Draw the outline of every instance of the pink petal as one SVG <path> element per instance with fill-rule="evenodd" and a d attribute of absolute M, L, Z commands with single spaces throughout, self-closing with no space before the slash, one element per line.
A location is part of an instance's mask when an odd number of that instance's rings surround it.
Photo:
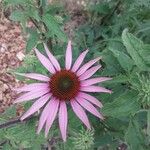
<path fill-rule="evenodd" d="M 67 110 L 66 103 L 63 101 L 60 102 L 59 115 L 59 125 L 62 137 L 65 142 L 66 140 L 66 136 L 67 126 L 68 121 L 67 117 L 68 119 L 67 114 Z"/>
<path fill-rule="evenodd" d="M 74 72 L 76 72 L 82 63 L 88 51 L 87 49 L 86 51 L 82 52 L 75 62 L 71 70 Z"/>
<path fill-rule="evenodd" d="M 97 99 L 94 97 L 86 93 L 80 92 L 78 95 L 78 97 L 80 97 L 85 99 L 89 101 L 97 106 L 101 108 L 103 107 L 102 103 Z"/>
<path fill-rule="evenodd" d="M 49 104 L 51 101 L 51 99 L 44 109 L 40 117 L 38 128 L 37 133 L 39 134 L 45 123 L 49 114 L 49 110 L 50 112 L 49 108 Z"/>
<path fill-rule="evenodd" d="M 111 78 L 105 77 L 97 77 L 99 78 L 94 78 L 82 81 L 81 84 L 83 86 L 87 86 L 92 85 L 97 83 L 102 82 L 109 80 L 111 80 Z"/>
<path fill-rule="evenodd" d="M 59 100 L 57 100 L 54 98 L 50 101 L 49 105 L 49 109 L 48 116 L 46 123 L 45 134 L 46 137 L 48 134 L 49 130 L 51 127 L 53 123 L 57 113 L 59 104 Z"/>
<path fill-rule="evenodd" d="M 31 83 L 33 84 L 26 85 L 20 88 L 13 89 L 19 93 L 21 92 L 34 91 L 36 89 L 40 90 L 43 89 L 47 89 L 49 86 L 49 84 L 45 83 Z"/>
<path fill-rule="evenodd" d="M 42 54 L 35 48 L 35 51 L 38 58 L 42 64 L 50 73 L 54 74 L 56 72 L 53 66 L 49 60 L 48 58 L 47 58 Z"/>
<path fill-rule="evenodd" d="M 15 73 L 15 74 L 29 78 L 41 81 L 45 82 L 43 81 L 47 82 L 51 79 L 50 78 L 46 76 L 40 74 L 34 73 L 26 73 L 28 74 L 20 73 Z"/>
<path fill-rule="evenodd" d="M 97 58 L 96 58 L 83 65 L 77 72 L 77 75 L 80 76 L 82 74 L 94 64 L 102 58 L 99 57 Z"/>
<path fill-rule="evenodd" d="M 49 92 L 50 91 L 49 87 L 48 89 L 44 89 L 39 91 L 34 90 L 36 91 L 32 91 L 24 94 L 15 100 L 14 103 L 24 102 L 25 101 L 29 101 L 36 98 L 40 97 L 45 94 Z"/>
<path fill-rule="evenodd" d="M 59 64 L 57 60 L 51 53 L 48 48 L 46 44 L 44 42 L 44 47 L 46 51 L 47 55 L 49 58 L 51 62 L 58 72 L 59 70 L 60 72 L 60 68 L 61 69 Z"/>
<path fill-rule="evenodd" d="M 67 47 L 65 59 L 65 67 L 68 71 L 71 67 L 72 61 L 72 52 L 71 41 L 69 41 Z"/>
<path fill-rule="evenodd" d="M 51 96 L 52 94 L 49 93 L 45 95 L 40 98 L 35 102 L 34 103 L 31 107 L 21 118 L 21 120 L 23 120 L 31 115 L 37 111 L 42 107 L 44 106 Z"/>
<path fill-rule="evenodd" d="M 81 91 L 90 92 L 101 92 L 108 93 L 112 93 L 112 91 L 104 88 L 103 87 L 93 86 L 83 86 L 82 88 L 81 86 Z"/>
<path fill-rule="evenodd" d="M 105 119 L 103 117 L 91 103 L 86 100 L 82 98 L 77 97 L 76 99 L 81 106 L 82 106 L 91 113 L 101 119 Z"/>
<path fill-rule="evenodd" d="M 73 110 L 74 112 L 77 116 L 87 127 L 88 128 L 90 129 L 91 128 L 90 125 L 88 118 L 85 112 L 81 106 L 74 100 L 71 100 L 70 102 Z"/>
<path fill-rule="evenodd" d="M 101 67 L 101 65 L 96 66 L 92 67 L 83 73 L 79 78 L 80 80 L 84 80 L 89 78 L 98 71 Z"/>

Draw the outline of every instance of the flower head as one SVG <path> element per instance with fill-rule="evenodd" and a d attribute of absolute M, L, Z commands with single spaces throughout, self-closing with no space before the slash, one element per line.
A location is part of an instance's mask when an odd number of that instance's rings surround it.
<path fill-rule="evenodd" d="M 129 82 L 133 85 L 131 87 L 137 91 L 138 93 L 138 100 L 144 108 L 150 108 L 150 77 L 149 73 L 148 75 L 143 75 L 143 74 L 141 75 L 137 73 L 135 77 L 134 76 L 135 80 L 135 82 L 132 78 L 131 80 L 133 80 Z"/>
<path fill-rule="evenodd" d="M 72 64 L 72 54 L 71 42 L 69 40 L 66 52 L 65 61 L 65 68 L 61 69 L 60 65 L 57 60 L 50 52 L 45 44 L 44 45 L 46 53 L 48 57 L 47 57 L 42 54 L 36 49 L 35 50 L 37 57 L 44 67 L 49 71 L 51 75 L 47 76 L 40 74 L 34 73 L 30 73 L 26 74 L 18 73 L 19 75 L 36 80 L 42 81 L 38 83 L 33 83 L 17 89 L 15 89 L 19 92 L 25 92 L 23 95 L 16 99 L 15 103 L 27 101 L 34 99 L 37 99 L 33 104 L 29 110 L 20 118 L 23 120 L 31 115 L 37 111 L 41 108 L 44 107 L 40 117 L 38 128 L 38 134 L 45 125 L 45 135 L 47 135 L 55 119 L 58 113 L 59 125 L 60 129 L 63 140 L 66 141 L 67 127 L 68 121 L 67 108 L 67 104 L 71 105 L 72 109 L 77 116 L 85 125 L 89 130 L 91 127 L 88 118 L 85 112 L 85 109 L 97 117 L 103 120 L 104 119 L 100 112 L 96 108 L 95 106 L 102 108 L 102 105 L 100 101 L 87 93 L 98 92 L 111 93 L 111 91 L 102 87 L 96 86 L 95 84 L 103 81 L 110 80 L 110 78 L 104 77 L 90 78 L 94 73 L 100 69 L 101 65 L 92 66 L 97 62 L 101 59 L 100 58 L 96 58 L 88 62 L 82 66 L 81 65 L 88 51 L 88 50 L 82 52 L 75 62 L 76 63 Z"/>
<path fill-rule="evenodd" d="M 76 135 L 72 138 L 72 140 L 74 144 L 75 149 L 85 150 L 90 149 L 91 149 L 91 148 L 94 144 L 94 130 L 93 129 L 91 130 L 87 130 L 84 129 L 80 130 L 80 132 L 74 134 Z"/>

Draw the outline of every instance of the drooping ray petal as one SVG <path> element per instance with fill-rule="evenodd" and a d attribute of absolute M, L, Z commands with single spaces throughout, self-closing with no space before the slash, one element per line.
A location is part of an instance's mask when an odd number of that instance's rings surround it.
<path fill-rule="evenodd" d="M 82 86 L 89 86 L 97 83 L 102 82 L 109 80 L 111 80 L 111 78 L 105 77 L 97 77 L 99 78 L 94 78 L 86 80 L 85 80 L 81 82 Z"/>
<path fill-rule="evenodd" d="M 48 48 L 46 44 L 44 42 L 44 47 L 46 51 L 47 55 L 49 58 L 51 62 L 58 72 L 59 70 L 60 72 L 60 68 L 61 69 L 59 64 L 57 60 L 51 53 Z"/>
<path fill-rule="evenodd" d="M 94 97 L 86 93 L 82 92 L 81 91 L 78 95 L 78 97 L 81 97 L 89 101 L 97 106 L 101 108 L 103 107 L 102 103 L 97 99 Z"/>
<path fill-rule="evenodd" d="M 38 58 L 42 64 L 50 73 L 54 74 L 56 72 L 53 66 L 48 58 L 47 58 L 42 54 L 35 48 L 35 51 Z"/>
<path fill-rule="evenodd" d="M 49 105 L 49 109 L 48 116 L 46 123 L 45 134 L 46 137 L 48 134 L 49 130 L 51 127 L 53 123 L 57 113 L 58 112 L 59 100 L 58 100 L 54 98 L 50 101 Z"/>
<path fill-rule="evenodd" d="M 31 115 L 37 111 L 42 107 L 44 106 L 51 96 L 52 94 L 49 93 L 45 95 L 40 98 L 35 102 L 34 103 L 31 107 L 21 118 L 21 120 L 23 120 Z"/>
<path fill-rule="evenodd" d="M 66 136 L 67 132 L 66 134 L 68 121 L 67 113 L 67 109 L 65 101 L 61 101 L 60 103 L 59 114 L 59 125 L 62 137 L 65 142 L 66 140 Z"/>
<path fill-rule="evenodd" d="M 20 88 L 13 89 L 16 91 L 19 93 L 19 92 L 23 92 L 32 91 L 36 89 L 40 89 L 38 90 L 44 89 L 49 87 L 49 84 L 45 83 L 31 83 L 33 84 L 26 85 Z"/>
<path fill-rule="evenodd" d="M 15 73 L 15 74 L 29 78 L 41 81 L 46 82 L 48 82 L 50 80 L 49 77 L 39 74 L 35 73 L 26 73 L 28 74 L 20 73 Z"/>
<path fill-rule="evenodd" d="M 72 61 L 72 52 L 71 41 L 69 41 L 67 46 L 65 60 L 65 67 L 68 71 L 71 67 Z"/>
<path fill-rule="evenodd" d="M 84 80 L 89 78 L 98 71 L 101 67 L 101 65 L 96 65 L 98 66 L 95 66 L 89 69 L 82 74 L 79 78 L 80 80 Z"/>
<path fill-rule="evenodd" d="M 77 72 L 77 75 L 80 76 L 82 74 L 94 64 L 102 58 L 99 57 L 97 58 L 96 58 L 83 65 Z"/>
<path fill-rule="evenodd" d="M 112 91 L 102 87 L 94 86 L 83 86 L 83 88 L 82 86 L 80 90 L 82 91 L 89 92 L 101 92 L 108 93 L 112 93 Z"/>
<path fill-rule="evenodd" d="M 34 90 L 36 91 L 32 91 L 24 94 L 15 100 L 14 103 L 24 102 L 25 101 L 29 101 L 33 99 L 37 98 L 49 92 L 51 90 L 48 88 L 46 89 L 45 89 L 38 91 Z"/>
<path fill-rule="evenodd" d="M 50 100 L 43 110 L 41 115 L 40 118 L 38 127 L 37 131 L 38 135 L 46 122 L 47 118 L 49 114 L 49 110 L 50 112 L 49 107 L 49 103 L 52 101 Z"/>
<path fill-rule="evenodd" d="M 71 100 L 70 102 L 73 110 L 74 112 L 77 116 L 87 127 L 88 128 L 90 129 L 91 128 L 90 125 L 88 118 L 85 112 L 81 106 L 75 101 L 77 100 Z"/>
<path fill-rule="evenodd" d="M 80 105 L 86 109 L 88 111 L 94 115 L 101 119 L 105 119 L 103 117 L 91 103 L 86 100 L 82 98 L 77 97 L 76 99 Z"/>
<path fill-rule="evenodd" d="M 88 50 L 87 50 L 83 52 L 82 52 L 75 62 L 71 70 L 74 72 L 76 72 L 82 63 L 85 57 L 88 52 Z"/>

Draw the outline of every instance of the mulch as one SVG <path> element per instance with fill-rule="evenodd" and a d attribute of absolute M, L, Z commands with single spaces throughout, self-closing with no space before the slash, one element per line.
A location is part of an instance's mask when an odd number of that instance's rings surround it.
<path fill-rule="evenodd" d="M 23 83 L 19 81 L 11 74 L 11 70 L 16 68 L 20 66 L 24 56 L 23 51 L 24 53 L 25 45 L 25 41 L 22 36 L 21 31 L 21 29 L 19 25 L 12 22 L 5 18 L 3 18 L 0 22 L 0 113 L 1 113 L 9 106 L 10 106 L 16 97 L 17 96 L 15 92 L 12 90 L 14 87 L 18 87 L 23 84 Z"/>

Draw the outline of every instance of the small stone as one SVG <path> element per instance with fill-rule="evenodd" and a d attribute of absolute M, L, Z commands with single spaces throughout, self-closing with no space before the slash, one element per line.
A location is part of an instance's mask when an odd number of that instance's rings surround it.
<path fill-rule="evenodd" d="M 6 94 L 6 98 L 9 99 L 10 97 L 10 95 L 8 94 Z"/>
<path fill-rule="evenodd" d="M 0 46 L 0 52 L 3 53 L 7 50 L 7 47 L 5 43 L 1 43 L 3 44 Z"/>
<path fill-rule="evenodd" d="M 9 89 L 8 85 L 6 84 L 3 85 L 5 90 Z"/>
<path fill-rule="evenodd" d="M 4 69 L 5 68 L 8 66 L 5 62 L 3 65 Z"/>
<path fill-rule="evenodd" d="M 14 61 L 13 59 L 10 64 L 14 66 L 16 63 L 15 59 Z"/>
<path fill-rule="evenodd" d="M 16 55 L 19 60 L 22 61 L 23 61 L 23 60 L 25 56 L 22 52 L 18 52 Z"/>
<path fill-rule="evenodd" d="M 7 100 L 7 98 L 5 97 L 3 97 L 3 104 L 6 104 Z"/>
<path fill-rule="evenodd" d="M 3 96 L 1 90 L 0 93 L 0 100 L 2 100 Z"/>

